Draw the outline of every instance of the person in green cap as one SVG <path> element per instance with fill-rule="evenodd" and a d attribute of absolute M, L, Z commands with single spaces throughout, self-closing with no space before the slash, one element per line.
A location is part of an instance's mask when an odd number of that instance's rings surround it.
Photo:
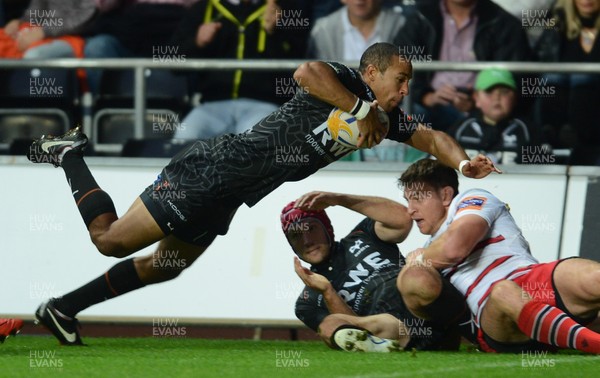
<path fill-rule="evenodd" d="M 548 157 L 551 151 L 550 145 L 542 144 L 541 132 L 530 123 L 515 117 L 515 110 L 518 99 L 516 83 L 513 76 L 509 71 L 499 68 L 488 68 L 478 73 L 476 78 L 473 96 L 475 108 L 467 118 L 451 128 L 449 132 L 463 147 L 470 156 L 475 154 L 481 153 L 487 156 L 496 164 L 529 163 L 548 163 Z"/>

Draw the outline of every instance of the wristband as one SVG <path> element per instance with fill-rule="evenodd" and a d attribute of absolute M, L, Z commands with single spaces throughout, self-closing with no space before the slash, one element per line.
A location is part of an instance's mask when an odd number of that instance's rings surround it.
<path fill-rule="evenodd" d="M 349 113 L 353 115 L 353 116 L 357 116 L 356 115 L 360 109 L 361 103 L 362 105 L 362 101 L 358 96 L 357 99 L 352 109 Z"/>
<path fill-rule="evenodd" d="M 370 106 L 368 102 L 361 100 L 359 100 L 361 103 L 360 107 L 356 113 L 357 114 L 354 114 L 357 120 L 361 120 L 365 118 L 369 112 L 370 110 Z"/>
<path fill-rule="evenodd" d="M 464 175 L 463 170 L 464 166 L 471 162 L 468 160 L 462 160 L 459 164 L 458 171 L 459 169 L 459 173 L 464 177 L 468 177 Z"/>

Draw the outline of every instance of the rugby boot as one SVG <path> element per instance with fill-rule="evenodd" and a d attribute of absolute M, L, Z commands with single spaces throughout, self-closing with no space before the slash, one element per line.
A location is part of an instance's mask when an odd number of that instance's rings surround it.
<path fill-rule="evenodd" d="M 36 311 L 35 315 L 39 323 L 40 323 L 46 328 L 59 340 L 62 345 L 84 345 L 80 337 L 78 329 L 79 327 L 78 319 L 69 317 L 63 314 L 55 308 L 54 303 L 57 299 L 53 298 L 46 302 L 42 303 Z"/>
<path fill-rule="evenodd" d="M 60 136 L 45 135 L 40 138 L 33 141 L 27 153 L 27 158 L 34 163 L 50 163 L 56 167 L 60 166 L 63 152 L 67 149 L 71 149 L 72 153 L 77 152 L 81 153 L 85 148 L 88 142 L 88 138 L 81 130 L 79 126 Z"/>

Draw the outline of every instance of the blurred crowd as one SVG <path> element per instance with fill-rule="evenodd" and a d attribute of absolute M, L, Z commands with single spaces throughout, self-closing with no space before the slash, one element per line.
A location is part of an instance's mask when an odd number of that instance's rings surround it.
<path fill-rule="evenodd" d="M 1 0 L 0 8 L 0 57 L 8 59 L 47 59 L 71 57 L 96 59 L 141 57 L 176 64 L 187 59 L 310 59 L 332 61 L 358 61 L 363 51 L 374 42 L 392 42 L 399 46 L 401 54 L 419 64 L 435 61 L 462 62 L 528 62 L 599 63 L 600 0 L 211 0 Z M 410 97 L 402 105 L 415 118 L 426 126 L 451 133 L 470 153 L 484 153 L 500 164 L 547 164 L 600 165 L 600 72 L 509 72 L 492 64 L 489 69 L 478 72 L 416 70 L 412 81 Z M 211 137 L 222 133 L 243 132 L 303 88 L 301 83 L 294 83 L 291 70 L 254 71 L 248 70 L 214 71 L 170 71 L 174 81 L 184 79 L 186 106 L 175 110 L 181 121 L 160 136 L 181 140 Z M 77 97 L 86 92 L 98 103 L 114 84 L 116 78 L 100 68 L 76 71 Z M 374 150 L 355 153 L 352 160 L 414 160 L 420 157 L 402 145 L 384 142 Z M 16 135 L 5 130 L 19 124 L 4 120 L 2 111 L 10 102 L 0 100 L 0 142 Z M 5 81 L 2 96 L 11 97 L 11 81 Z M 77 123 L 82 114 L 77 114 L 68 122 Z M 44 86 L 43 82 L 30 81 L 29 85 Z"/>

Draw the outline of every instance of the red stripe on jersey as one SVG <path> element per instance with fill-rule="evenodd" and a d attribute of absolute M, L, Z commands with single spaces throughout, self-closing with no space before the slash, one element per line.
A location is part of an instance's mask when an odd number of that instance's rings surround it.
<path fill-rule="evenodd" d="M 449 273 L 444 276 L 449 279 L 456 271 L 461 264 L 472 254 L 480 249 L 484 248 L 488 245 L 500 242 L 506 239 L 502 235 L 498 235 L 498 236 L 491 238 L 486 239 L 479 242 L 476 245 L 469 253 L 466 257 L 461 260 L 456 264 L 454 266 Z"/>
<path fill-rule="evenodd" d="M 477 278 L 471 285 L 467 290 L 465 294 L 465 300 L 467 299 L 470 294 L 473 290 L 487 274 L 497 267 L 502 264 L 513 256 L 509 255 L 510 256 L 504 256 L 493 261 Z"/>

